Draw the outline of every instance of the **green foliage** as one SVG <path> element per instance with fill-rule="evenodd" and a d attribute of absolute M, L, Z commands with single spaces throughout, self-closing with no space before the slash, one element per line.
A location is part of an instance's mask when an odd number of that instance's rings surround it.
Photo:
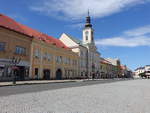
<path fill-rule="evenodd" d="M 146 76 L 145 73 L 140 73 L 139 76 L 144 77 Z"/>

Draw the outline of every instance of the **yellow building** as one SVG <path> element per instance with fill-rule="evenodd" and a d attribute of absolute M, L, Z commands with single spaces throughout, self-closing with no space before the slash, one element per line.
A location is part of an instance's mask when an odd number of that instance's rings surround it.
<path fill-rule="evenodd" d="M 120 64 L 120 60 L 116 59 L 112 59 L 108 58 L 107 59 L 103 58 L 101 58 L 100 67 L 101 65 L 101 74 L 102 78 L 112 78 L 121 77 L 120 74 L 121 76 Z"/>
<path fill-rule="evenodd" d="M 113 70 L 112 72 L 113 69 L 113 66 L 109 61 L 105 60 L 104 60 L 100 62 L 101 70 L 101 78 L 113 78 L 113 73 L 112 75 Z"/>
<path fill-rule="evenodd" d="M 21 62 L 16 66 L 21 68 L 17 69 L 20 72 L 26 73 L 24 76 L 22 73 L 18 73 L 18 77 L 23 75 L 23 80 L 28 74 L 28 78 L 33 79 L 59 79 L 74 78 L 78 78 L 78 54 L 74 53 L 59 40 L 37 31 L 30 28 L 19 23 L 8 17 L 1 14 L 0 15 L 0 76 L 4 76 L 5 70 L 8 71 L 8 69 L 3 69 L 7 66 L 4 65 L 10 65 L 11 57 L 14 57 L 21 58 Z M 6 76 L 11 76 L 11 72 L 10 75 L 6 72 Z"/>
<path fill-rule="evenodd" d="M 30 70 L 32 74 L 31 73 L 32 77 L 30 78 L 45 79 L 65 79 L 78 78 L 78 58 L 77 54 L 73 53 L 69 48 L 59 47 L 57 47 L 57 42 L 61 43 L 59 42 L 61 41 L 57 40 L 56 43 L 47 43 L 47 42 L 35 39 L 32 42 L 32 46 L 31 50 L 32 54 L 31 58 L 32 70 Z"/>
<path fill-rule="evenodd" d="M 17 63 L 18 70 L 16 70 L 16 78 L 20 80 L 22 80 L 28 77 L 29 70 L 30 64 L 30 50 L 31 46 L 32 38 L 26 35 L 24 35 L 23 31 L 20 29 L 18 29 L 18 25 L 19 26 L 15 21 L 8 17 L 1 14 L 0 15 L 0 79 L 3 80 L 8 80 L 12 79 L 11 75 L 12 71 L 12 59 L 13 57 L 17 58 L 21 58 L 21 60 L 18 65 Z"/>

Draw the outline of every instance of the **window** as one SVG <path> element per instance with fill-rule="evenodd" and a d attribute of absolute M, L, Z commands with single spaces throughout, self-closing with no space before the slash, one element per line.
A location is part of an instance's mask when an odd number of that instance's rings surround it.
<path fill-rule="evenodd" d="M 85 55 L 84 54 L 81 50 L 80 55 L 81 56 Z"/>
<path fill-rule="evenodd" d="M 70 57 L 68 60 L 68 63 L 70 66 L 71 62 Z"/>
<path fill-rule="evenodd" d="M 58 63 L 62 63 L 62 56 L 57 56 L 56 59 L 57 64 Z"/>
<path fill-rule="evenodd" d="M 47 58 L 49 62 L 52 58 L 52 55 L 51 54 L 47 54 Z"/>
<path fill-rule="evenodd" d="M 89 32 L 87 31 L 85 32 L 86 40 L 88 40 L 88 38 Z"/>
<path fill-rule="evenodd" d="M 81 76 L 83 76 L 83 72 L 81 72 Z"/>
<path fill-rule="evenodd" d="M 93 41 L 93 30 L 91 33 L 91 37 L 92 39 L 91 40 Z"/>
<path fill-rule="evenodd" d="M 64 57 L 64 61 L 63 61 L 66 65 L 67 63 L 67 59 L 68 58 Z"/>
<path fill-rule="evenodd" d="M 59 61 L 58 57 L 60 56 L 56 56 L 56 60 L 57 64 Z"/>
<path fill-rule="evenodd" d="M 59 63 L 62 63 L 62 56 L 59 56 Z"/>
<path fill-rule="evenodd" d="M 0 42 L 0 51 L 4 51 L 5 49 L 5 43 L 4 42 Z"/>
<path fill-rule="evenodd" d="M 43 57 L 46 61 L 47 57 L 47 53 L 44 53 Z"/>
<path fill-rule="evenodd" d="M 38 78 L 38 68 L 35 68 L 35 78 Z"/>
<path fill-rule="evenodd" d="M 15 52 L 16 54 L 25 55 L 26 53 L 26 49 L 22 47 L 18 46 L 16 46 L 16 51 Z"/>
<path fill-rule="evenodd" d="M 77 61 L 75 60 L 73 60 L 73 65 L 77 65 Z"/>
<path fill-rule="evenodd" d="M 35 57 L 39 58 L 40 56 L 40 51 L 41 50 L 37 49 L 35 51 Z"/>

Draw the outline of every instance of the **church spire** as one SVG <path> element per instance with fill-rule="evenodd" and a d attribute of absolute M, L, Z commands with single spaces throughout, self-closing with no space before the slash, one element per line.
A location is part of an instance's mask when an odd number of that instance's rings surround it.
<path fill-rule="evenodd" d="M 89 10 L 88 11 L 88 16 L 86 18 L 86 22 L 85 27 L 92 27 L 90 15 Z"/>
<path fill-rule="evenodd" d="M 88 8 L 88 18 L 90 14 L 89 9 Z"/>

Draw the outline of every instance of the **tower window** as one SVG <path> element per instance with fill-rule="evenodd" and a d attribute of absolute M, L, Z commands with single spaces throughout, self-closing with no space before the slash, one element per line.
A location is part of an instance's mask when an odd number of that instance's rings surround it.
<path fill-rule="evenodd" d="M 88 36 L 89 32 L 87 30 L 85 33 L 86 40 L 88 40 Z"/>
<path fill-rule="evenodd" d="M 92 37 L 91 35 L 92 38 L 92 42 L 93 40 L 93 30 L 91 33 Z"/>
<path fill-rule="evenodd" d="M 86 36 L 86 40 L 88 40 L 88 36 Z"/>

